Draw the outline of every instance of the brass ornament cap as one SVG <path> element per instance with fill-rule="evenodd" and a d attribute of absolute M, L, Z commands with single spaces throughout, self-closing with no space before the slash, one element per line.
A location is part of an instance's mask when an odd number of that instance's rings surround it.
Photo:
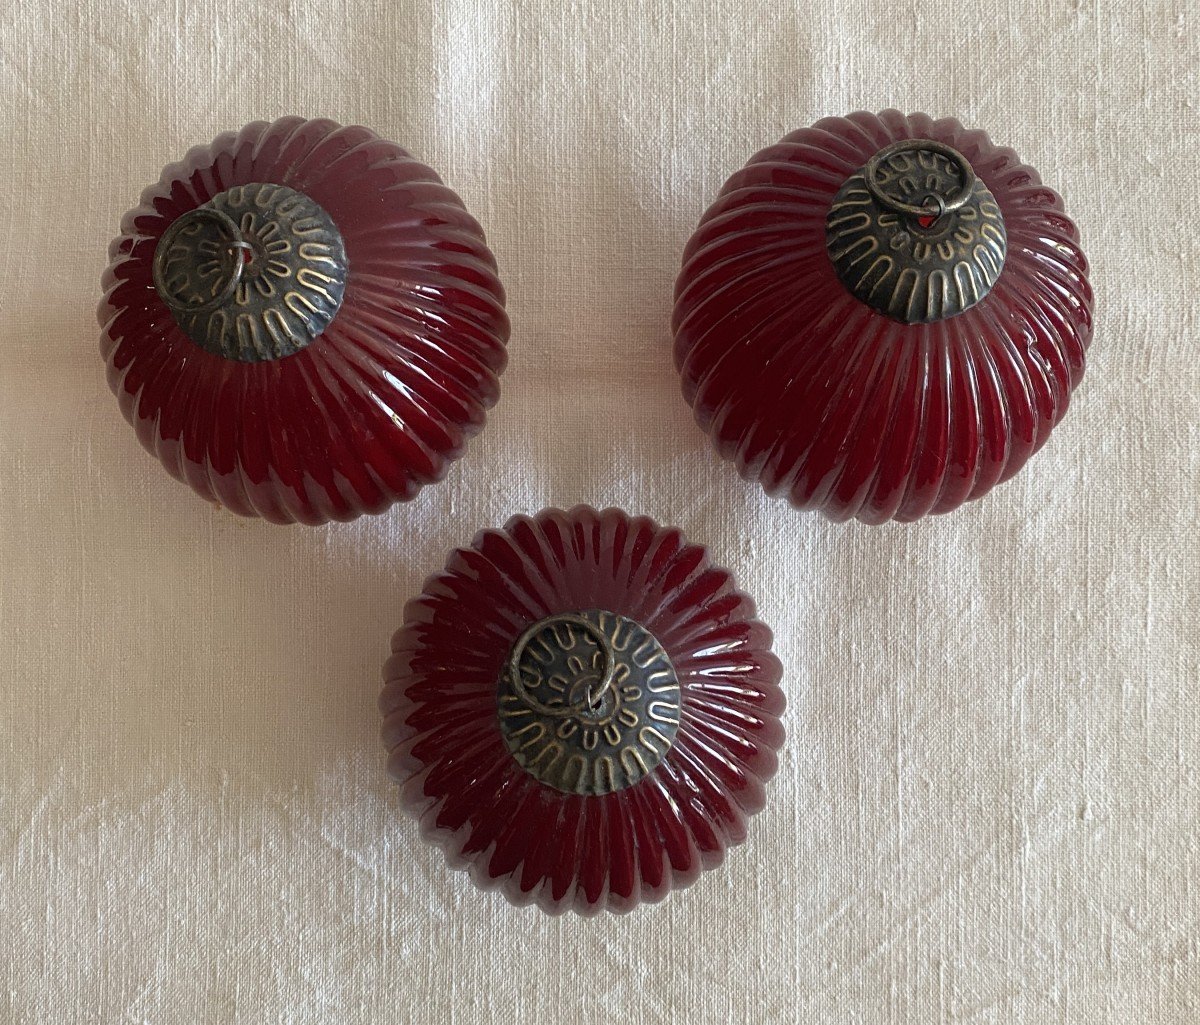
<path fill-rule="evenodd" d="M 295 354 L 320 335 L 339 311 L 345 290 L 348 268 L 343 238 L 328 213 L 310 197 L 285 186 L 262 182 L 234 186 L 173 221 L 159 241 L 153 263 L 154 286 L 185 334 L 209 353 L 244 362 L 277 359 Z"/>
<path fill-rule="evenodd" d="M 1007 245 L 1003 214 L 992 193 L 974 173 L 968 160 L 951 146 L 928 139 L 905 139 L 885 147 L 845 181 L 835 196 L 826 219 L 826 244 L 841 282 L 866 305 L 904 324 L 930 323 L 960 314 L 985 298 L 1003 270 Z"/>
<path fill-rule="evenodd" d="M 638 623 L 619 614 L 601 610 L 551 615 L 531 625 L 515 643 L 498 687 L 500 728 L 510 752 L 521 767 L 545 784 L 568 793 L 593 794 L 610 793 L 637 784 L 658 766 L 675 741 L 680 715 L 680 687 L 671 661 L 658 641 Z"/>

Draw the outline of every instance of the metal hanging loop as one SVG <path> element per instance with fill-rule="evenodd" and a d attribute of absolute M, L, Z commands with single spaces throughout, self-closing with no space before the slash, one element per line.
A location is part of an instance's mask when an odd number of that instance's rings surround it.
<path fill-rule="evenodd" d="M 906 139 L 892 144 L 874 154 L 865 165 L 862 173 L 868 190 L 876 201 L 885 207 L 909 217 L 938 217 L 961 208 L 970 199 L 976 183 L 976 176 L 970 164 L 962 154 L 951 146 L 928 139 Z M 933 210 L 925 200 L 921 205 L 909 203 L 887 193 L 878 179 L 880 169 L 890 159 L 898 155 L 917 151 L 936 153 L 944 157 L 958 168 L 961 180 L 956 190 L 947 197 L 937 197 L 941 206 Z"/>
<path fill-rule="evenodd" d="M 208 207 L 199 207 L 181 215 L 173 221 L 160 238 L 154 256 L 152 270 L 155 288 L 170 308 L 176 312 L 193 314 L 210 312 L 226 304 L 236 291 L 243 275 L 245 260 L 241 255 L 242 251 L 252 251 L 253 247 L 245 240 L 233 219 L 221 211 Z M 217 227 L 228 241 L 228 253 L 235 255 L 222 287 L 207 301 L 202 302 L 181 298 L 170 289 L 168 265 L 174 244 L 183 232 L 203 221 L 209 221 Z"/>
<path fill-rule="evenodd" d="M 584 712 L 591 707 L 613 688 L 617 664 L 617 657 L 610 638 L 597 626 L 582 616 L 575 614 L 559 614 L 536 622 L 526 629 L 514 645 L 509 660 L 509 673 L 514 691 L 529 708 L 541 714 L 556 718 L 565 718 Z M 592 638 L 604 656 L 604 667 L 598 687 L 588 690 L 585 696 L 586 704 L 565 702 L 560 705 L 550 705 L 541 701 L 529 692 L 521 672 L 521 662 L 528 644 L 538 634 L 560 624 L 579 629 Z"/>

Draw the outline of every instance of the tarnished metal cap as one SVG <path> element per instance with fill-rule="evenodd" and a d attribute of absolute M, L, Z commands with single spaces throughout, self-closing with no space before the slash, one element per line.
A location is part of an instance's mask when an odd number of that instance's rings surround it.
<path fill-rule="evenodd" d="M 841 186 L 826 217 L 826 246 L 841 281 L 857 298 L 877 311 L 904 323 L 927 323 L 958 315 L 981 301 L 999 278 L 1008 248 L 1002 213 L 991 192 L 976 176 L 965 156 L 948 145 L 924 138 L 899 141 L 879 151 Z"/>
<path fill-rule="evenodd" d="M 606 794 L 634 785 L 655 769 L 673 745 L 679 725 L 681 702 L 680 685 L 670 659 L 658 641 L 635 621 L 606 610 L 552 615 L 533 624 L 514 643 L 498 689 L 498 711 L 501 733 L 516 762 L 539 781 L 564 792 L 588 795 Z"/>
<path fill-rule="evenodd" d="M 245 362 L 279 359 L 300 351 L 326 328 L 342 305 L 348 266 L 342 236 L 326 211 L 309 197 L 284 185 L 253 183 L 230 188 L 172 222 L 160 239 L 154 256 L 153 279 L 157 291 L 186 335 L 210 353 Z"/>

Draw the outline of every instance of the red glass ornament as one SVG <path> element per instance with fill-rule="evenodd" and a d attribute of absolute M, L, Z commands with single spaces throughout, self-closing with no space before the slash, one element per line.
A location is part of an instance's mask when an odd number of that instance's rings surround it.
<path fill-rule="evenodd" d="M 103 281 L 106 294 L 98 312 L 110 386 L 143 445 L 177 478 L 235 512 L 281 523 L 347 520 L 414 497 L 420 487 L 441 478 L 497 399 L 509 328 L 495 262 L 478 224 L 432 170 L 366 128 L 292 117 L 223 134 L 170 166 L 124 218 Z M 331 220 L 344 252 L 343 274 L 325 275 L 335 243 L 313 231 L 322 211 Z M 202 300 L 225 301 L 229 311 L 204 312 Z M 184 215 L 162 254 L 159 241 Z M 253 303 L 271 307 L 263 317 Z"/>
<path fill-rule="evenodd" d="M 761 809 L 783 737 L 779 662 L 770 652 L 771 634 L 726 570 L 712 565 L 704 548 L 687 543 L 680 531 L 612 509 L 601 512 L 583 506 L 512 518 L 503 530 L 484 530 L 469 548 L 456 550 L 405 610 L 405 623 L 394 638 L 381 700 L 390 772 L 403 783 L 404 802 L 455 867 L 465 868 L 483 888 L 499 887 L 514 904 L 535 902 L 548 912 L 624 911 L 692 882 L 746 836 L 748 818 Z"/>
<path fill-rule="evenodd" d="M 1064 213 L 1062 199 L 1009 149 L 995 146 L 982 131 L 965 129 L 958 121 L 890 111 L 827 118 L 760 152 L 727 182 L 686 246 L 674 309 L 675 355 L 685 397 L 722 457 L 733 460 L 741 475 L 802 509 L 818 509 L 832 519 L 909 520 L 954 509 L 1016 473 L 1058 424 L 1081 377 L 1093 326 L 1093 299 L 1076 227 Z M 999 208 L 1008 242 L 1001 270 L 982 299 L 994 254 L 978 249 L 968 224 L 963 258 L 971 265 L 966 289 L 942 288 L 914 294 L 891 273 L 894 252 L 937 252 L 937 245 L 915 251 L 925 232 L 936 232 L 949 251 L 962 225 L 928 183 L 961 180 L 962 171 L 938 156 L 947 146 L 965 159 L 981 186 L 982 210 Z M 865 223 L 858 211 L 875 200 L 861 187 L 839 229 L 832 226 L 851 179 L 879 152 L 901 140 L 930 140 L 929 152 L 897 154 L 885 168 L 894 207 L 907 195 L 912 216 L 891 210 L 876 238 L 852 237 Z M 834 257 L 856 267 L 844 274 Z"/>

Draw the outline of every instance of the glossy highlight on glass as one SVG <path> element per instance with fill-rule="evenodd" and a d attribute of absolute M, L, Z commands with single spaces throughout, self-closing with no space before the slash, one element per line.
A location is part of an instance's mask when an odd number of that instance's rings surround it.
<path fill-rule="evenodd" d="M 1077 229 L 1065 214 L 1062 201 L 1017 154 L 953 120 L 889 111 L 823 119 L 757 154 L 726 183 L 687 244 L 676 288 L 674 354 L 686 400 L 716 448 L 746 478 L 801 509 L 816 509 L 834 520 L 911 520 L 957 508 L 1015 474 L 1044 443 L 1066 412 L 1072 392 L 1082 378 L 1093 328 L 1093 295 Z M 883 149 L 906 139 L 927 139 L 962 156 L 999 208 L 1007 238 L 1002 268 L 989 292 L 960 313 L 934 311 L 927 323 L 904 323 L 858 299 L 838 277 L 827 236 L 827 217 L 839 191 Z M 912 229 L 919 234 L 937 220 L 938 207 L 934 204 Z M 917 188 L 911 206 L 927 203 Z"/>
<path fill-rule="evenodd" d="M 318 524 L 381 511 L 443 477 L 497 400 L 509 328 L 496 266 L 479 224 L 431 169 L 367 128 L 292 117 L 227 132 L 170 165 L 124 217 L 103 280 L 105 296 L 98 312 L 109 383 L 140 441 L 177 479 L 236 513 L 282 523 Z M 344 244 L 346 275 L 326 305 L 297 298 L 260 331 L 228 332 L 204 348 L 179 323 L 204 341 L 214 328 L 167 304 L 155 284 L 154 263 L 158 242 L 176 220 L 214 202 L 246 233 L 212 261 L 271 259 L 279 230 L 247 204 L 273 204 L 299 218 L 286 190 L 297 192 L 332 220 L 337 233 L 319 241 Z M 275 260 L 258 279 L 265 290 L 315 273 L 325 255 L 302 236 L 294 250 L 310 257 L 310 265 L 290 268 Z M 204 265 L 198 278 L 172 266 L 182 296 L 198 301 L 197 283 L 208 288 Z M 232 267 L 250 282 L 258 265 Z M 311 341 L 298 328 L 316 324 Z M 197 247 L 214 246 L 213 239 L 198 238 Z"/>
<path fill-rule="evenodd" d="M 405 610 L 405 622 L 393 639 L 380 702 L 389 772 L 403 784 L 403 802 L 454 867 L 465 868 L 482 888 L 498 888 L 515 904 L 535 903 L 548 913 L 626 911 L 694 882 L 701 871 L 720 865 L 728 848 L 746 839 L 749 818 L 762 809 L 783 739 L 781 665 L 770 651 L 771 634 L 727 571 L 712 564 L 704 548 L 687 542 L 680 531 L 616 510 L 579 506 L 567 512 L 550 509 L 480 533 L 469 547 L 456 550 Z M 623 744 L 641 737 L 664 754 L 595 773 L 605 741 L 575 744 L 574 720 L 603 720 L 612 709 L 605 702 L 626 701 Z M 528 662 L 528 686 L 507 676 Z M 644 669 L 642 677 L 622 671 L 633 662 Z M 645 708 L 648 689 L 660 706 Z M 643 732 L 658 722 L 657 735 Z"/>

